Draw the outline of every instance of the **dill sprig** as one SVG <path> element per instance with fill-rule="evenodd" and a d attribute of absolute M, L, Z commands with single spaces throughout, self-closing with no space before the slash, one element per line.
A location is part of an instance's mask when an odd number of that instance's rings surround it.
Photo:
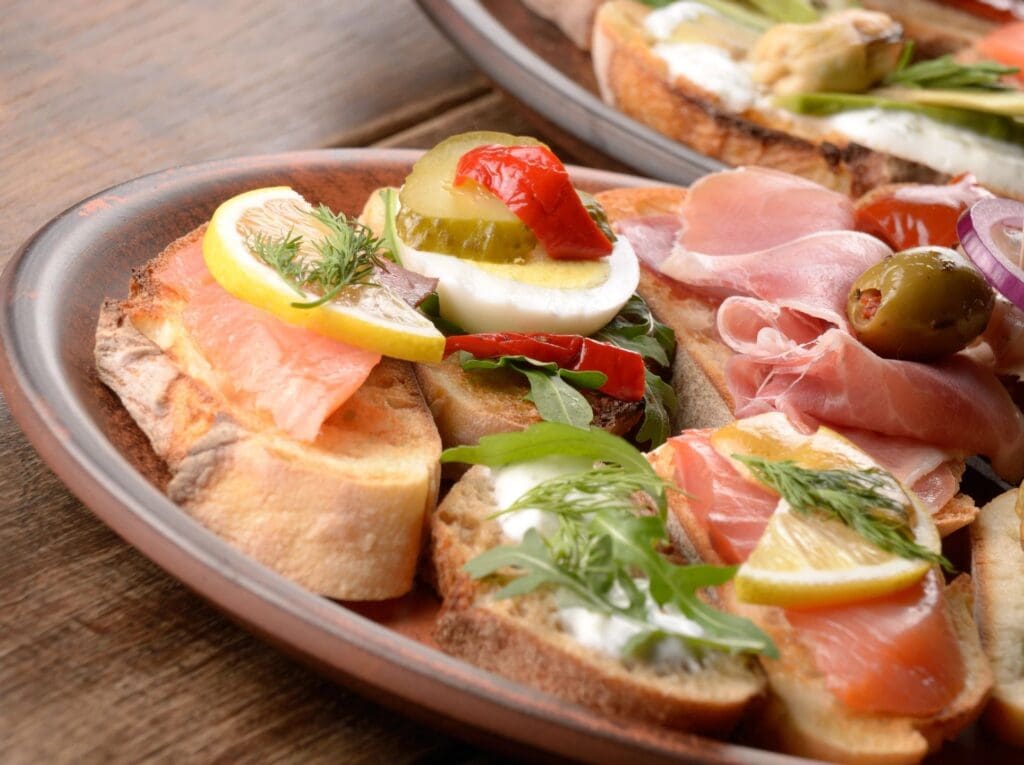
<path fill-rule="evenodd" d="M 802 514 L 822 513 L 839 521 L 879 548 L 902 558 L 923 560 L 949 571 L 953 570 L 952 564 L 943 556 L 917 543 L 913 537 L 905 504 L 892 496 L 892 492 L 903 495 L 903 490 L 891 475 L 880 469 L 851 470 L 841 469 L 814 470 L 801 467 L 791 460 L 773 461 L 757 457 L 737 454 L 732 456 L 745 465 L 759 481 L 775 490 L 793 509 Z"/>
<path fill-rule="evenodd" d="M 322 204 L 308 214 L 326 228 L 326 234 L 313 240 L 312 244 L 318 254 L 314 258 L 302 253 L 303 237 L 291 231 L 282 238 L 273 238 L 259 231 L 248 238 L 247 245 L 252 252 L 275 271 L 301 296 L 313 291 L 320 296 L 312 301 L 291 303 L 294 308 L 308 309 L 318 307 L 334 299 L 346 288 L 357 285 L 373 285 L 372 277 L 376 268 L 383 267 L 381 252 L 385 247 L 384 240 L 375 236 L 368 227 L 340 213 L 334 213 Z"/>
<path fill-rule="evenodd" d="M 908 41 L 903 50 L 896 68 L 886 77 L 885 84 L 928 89 L 1000 91 L 1010 89 L 999 78 L 1019 71 L 1018 67 L 1006 66 L 993 61 L 982 61 L 970 63 L 956 62 L 950 54 L 933 59 L 910 64 L 913 51 L 913 41 Z"/>
<path fill-rule="evenodd" d="M 499 599 L 520 596 L 548 586 L 564 591 L 589 610 L 629 620 L 639 629 L 624 651 L 639 656 L 666 637 L 676 638 L 698 650 L 712 649 L 735 653 L 759 653 L 777 657 L 777 650 L 769 637 L 747 619 L 720 612 L 700 599 L 697 591 L 729 581 L 736 568 L 704 565 L 680 566 L 662 554 L 668 544 L 666 492 L 673 488 L 656 474 L 644 457 L 624 440 L 598 430 L 584 431 L 567 425 L 545 422 L 522 431 L 483 437 L 477 446 L 449 449 L 441 459 L 499 466 L 556 455 L 587 457 L 597 463 L 595 467 L 548 480 L 525 492 L 506 512 L 535 508 L 556 517 L 558 530 L 546 536 L 531 528 L 519 544 L 494 547 L 473 558 L 464 568 L 475 580 L 498 574 L 507 580 L 494 596 Z M 702 627 L 700 635 L 682 635 L 653 626 L 648 613 L 651 602 L 662 608 L 671 607 Z M 508 569 L 516 570 L 517 575 L 508 580 Z"/>

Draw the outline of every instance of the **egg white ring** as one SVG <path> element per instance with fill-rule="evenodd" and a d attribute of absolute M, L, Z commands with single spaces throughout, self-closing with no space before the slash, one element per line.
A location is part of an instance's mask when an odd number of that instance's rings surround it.
<path fill-rule="evenodd" d="M 539 332 L 590 335 L 604 327 L 618 312 L 636 290 L 640 275 L 639 264 L 631 243 L 619 236 L 608 259 L 608 277 L 602 284 L 583 289 L 542 287 L 494 275 L 475 265 L 472 261 L 454 256 L 417 250 L 400 241 L 402 267 L 438 280 L 437 288 L 442 317 L 469 332 Z"/>

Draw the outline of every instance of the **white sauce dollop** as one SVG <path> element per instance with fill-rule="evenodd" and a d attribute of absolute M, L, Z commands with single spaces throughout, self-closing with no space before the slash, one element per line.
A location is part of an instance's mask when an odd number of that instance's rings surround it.
<path fill-rule="evenodd" d="M 853 141 L 874 150 L 889 153 L 907 160 L 915 161 L 949 174 L 973 172 L 981 183 L 1006 192 L 1024 193 L 1024 147 L 976 134 L 968 130 L 946 125 L 916 113 L 873 109 L 843 112 L 823 120 L 827 126 L 846 135 Z"/>
<path fill-rule="evenodd" d="M 652 47 L 653 52 L 667 63 L 671 78 L 683 77 L 716 96 L 728 110 L 740 113 L 753 106 L 758 97 L 758 92 L 748 65 L 734 61 L 726 50 L 712 45 L 697 43 L 659 42 Z"/>
<path fill-rule="evenodd" d="M 628 641 L 641 631 L 641 627 L 622 617 L 597 613 L 575 604 L 566 604 L 556 610 L 555 619 L 564 631 L 582 645 L 615 657 L 620 657 Z M 499 510 L 507 510 L 525 493 L 546 480 L 587 470 L 594 464 L 592 460 L 576 457 L 550 457 L 491 469 L 494 495 Z M 521 542 L 527 531 L 533 527 L 544 537 L 557 530 L 557 519 L 550 513 L 532 507 L 509 513 L 502 513 L 496 517 L 504 535 L 510 542 Z M 686 644 L 677 638 L 668 638 L 658 641 L 648 661 L 661 667 L 694 669 L 700 664 Z M 648 624 L 684 635 L 697 636 L 703 634 L 702 627 L 672 609 L 661 610 L 650 598 L 647 604 Z M 624 605 L 627 601 L 625 593 L 612 591 L 613 603 Z M 646 591 L 647 581 L 637 580 L 641 590 Z"/>

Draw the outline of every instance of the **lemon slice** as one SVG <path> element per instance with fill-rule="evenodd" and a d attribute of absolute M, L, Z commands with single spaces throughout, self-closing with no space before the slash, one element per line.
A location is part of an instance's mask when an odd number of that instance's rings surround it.
<path fill-rule="evenodd" d="M 331 301 L 315 308 L 297 308 L 292 304 L 316 301 L 321 296 L 311 292 L 299 292 L 253 252 L 247 243 L 259 234 L 274 240 L 297 235 L 302 237 L 299 258 L 318 258 L 315 242 L 326 236 L 326 228 L 311 215 L 312 207 L 295 191 L 286 187 L 269 187 L 246 192 L 224 202 L 214 213 L 203 240 L 203 253 L 206 265 L 217 282 L 231 294 L 271 313 L 286 322 L 306 328 L 330 338 L 396 358 L 414 361 L 435 362 L 442 359 L 445 340 L 433 323 L 390 290 L 376 285 L 353 285 L 344 289 Z"/>
<path fill-rule="evenodd" d="M 929 561 L 902 557 L 885 551 L 837 519 L 818 513 L 807 514 L 795 511 L 782 499 L 756 546 L 734 579 L 737 597 L 744 602 L 789 607 L 823 606 L 867 599 L 906 588 L 923 577 L 932 565 Z M 712 444 L 718 452 L 731 460 L 749 480 L 757 480 L 744 464 L 733 459 L 733 455 L 750 455 L 774 461 L 789 460 L 809 470 L 839 469 L 860 470 L 879 467 L 869 455 L 840 434 L 822 425 L 812 435 L 796 431 L 783 414 L 772 413 L 730 423 L 712 435 Z M 893 479 L 891 497 L 905 505 L 912 537 L 916 543 L 933 552 L 941 552 L 941 541 L 932 517 L 913 492 L 907 490 Z"/>
<path fill-rule="evenodd" d="M 823 606 L 863 600 L 904 589 L 921 579 L 932 566 L 928 561 L 900 557 L 881 549 L 841 522 L 820 516 L 797 513 L 782 501 L 750 557 L 740 568 L 734 580 L 737 597 L 744 602 L 787 607 Z M 940 551 L 940 539 L 929 512 L 915 503 L 911 505 L 913 537 L 917 543 L 935 552 Z"/>

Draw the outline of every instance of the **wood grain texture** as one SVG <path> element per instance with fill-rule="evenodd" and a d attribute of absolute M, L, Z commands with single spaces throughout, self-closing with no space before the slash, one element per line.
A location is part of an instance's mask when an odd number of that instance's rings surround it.
<path fill-rule="evenodd" d="M 407 1 L 399 0 L 182 2 L 109 0 L 96 3 L 7 2 L 0 19 L 0 122 L 0 264 L 41 224 L 76 201 L 117 182 L 158 169 L 217 157 L 373 142 L 486 93 L 486 84 Z M 117 538 L 66 491 L 25 440 L 0 400 L 0 762 L 463 762 L 478 758 L 477 751 L 374 704 L 300 666 L 228 621 Z M 505 106 L 490 103 L 500 123 Z"/>

